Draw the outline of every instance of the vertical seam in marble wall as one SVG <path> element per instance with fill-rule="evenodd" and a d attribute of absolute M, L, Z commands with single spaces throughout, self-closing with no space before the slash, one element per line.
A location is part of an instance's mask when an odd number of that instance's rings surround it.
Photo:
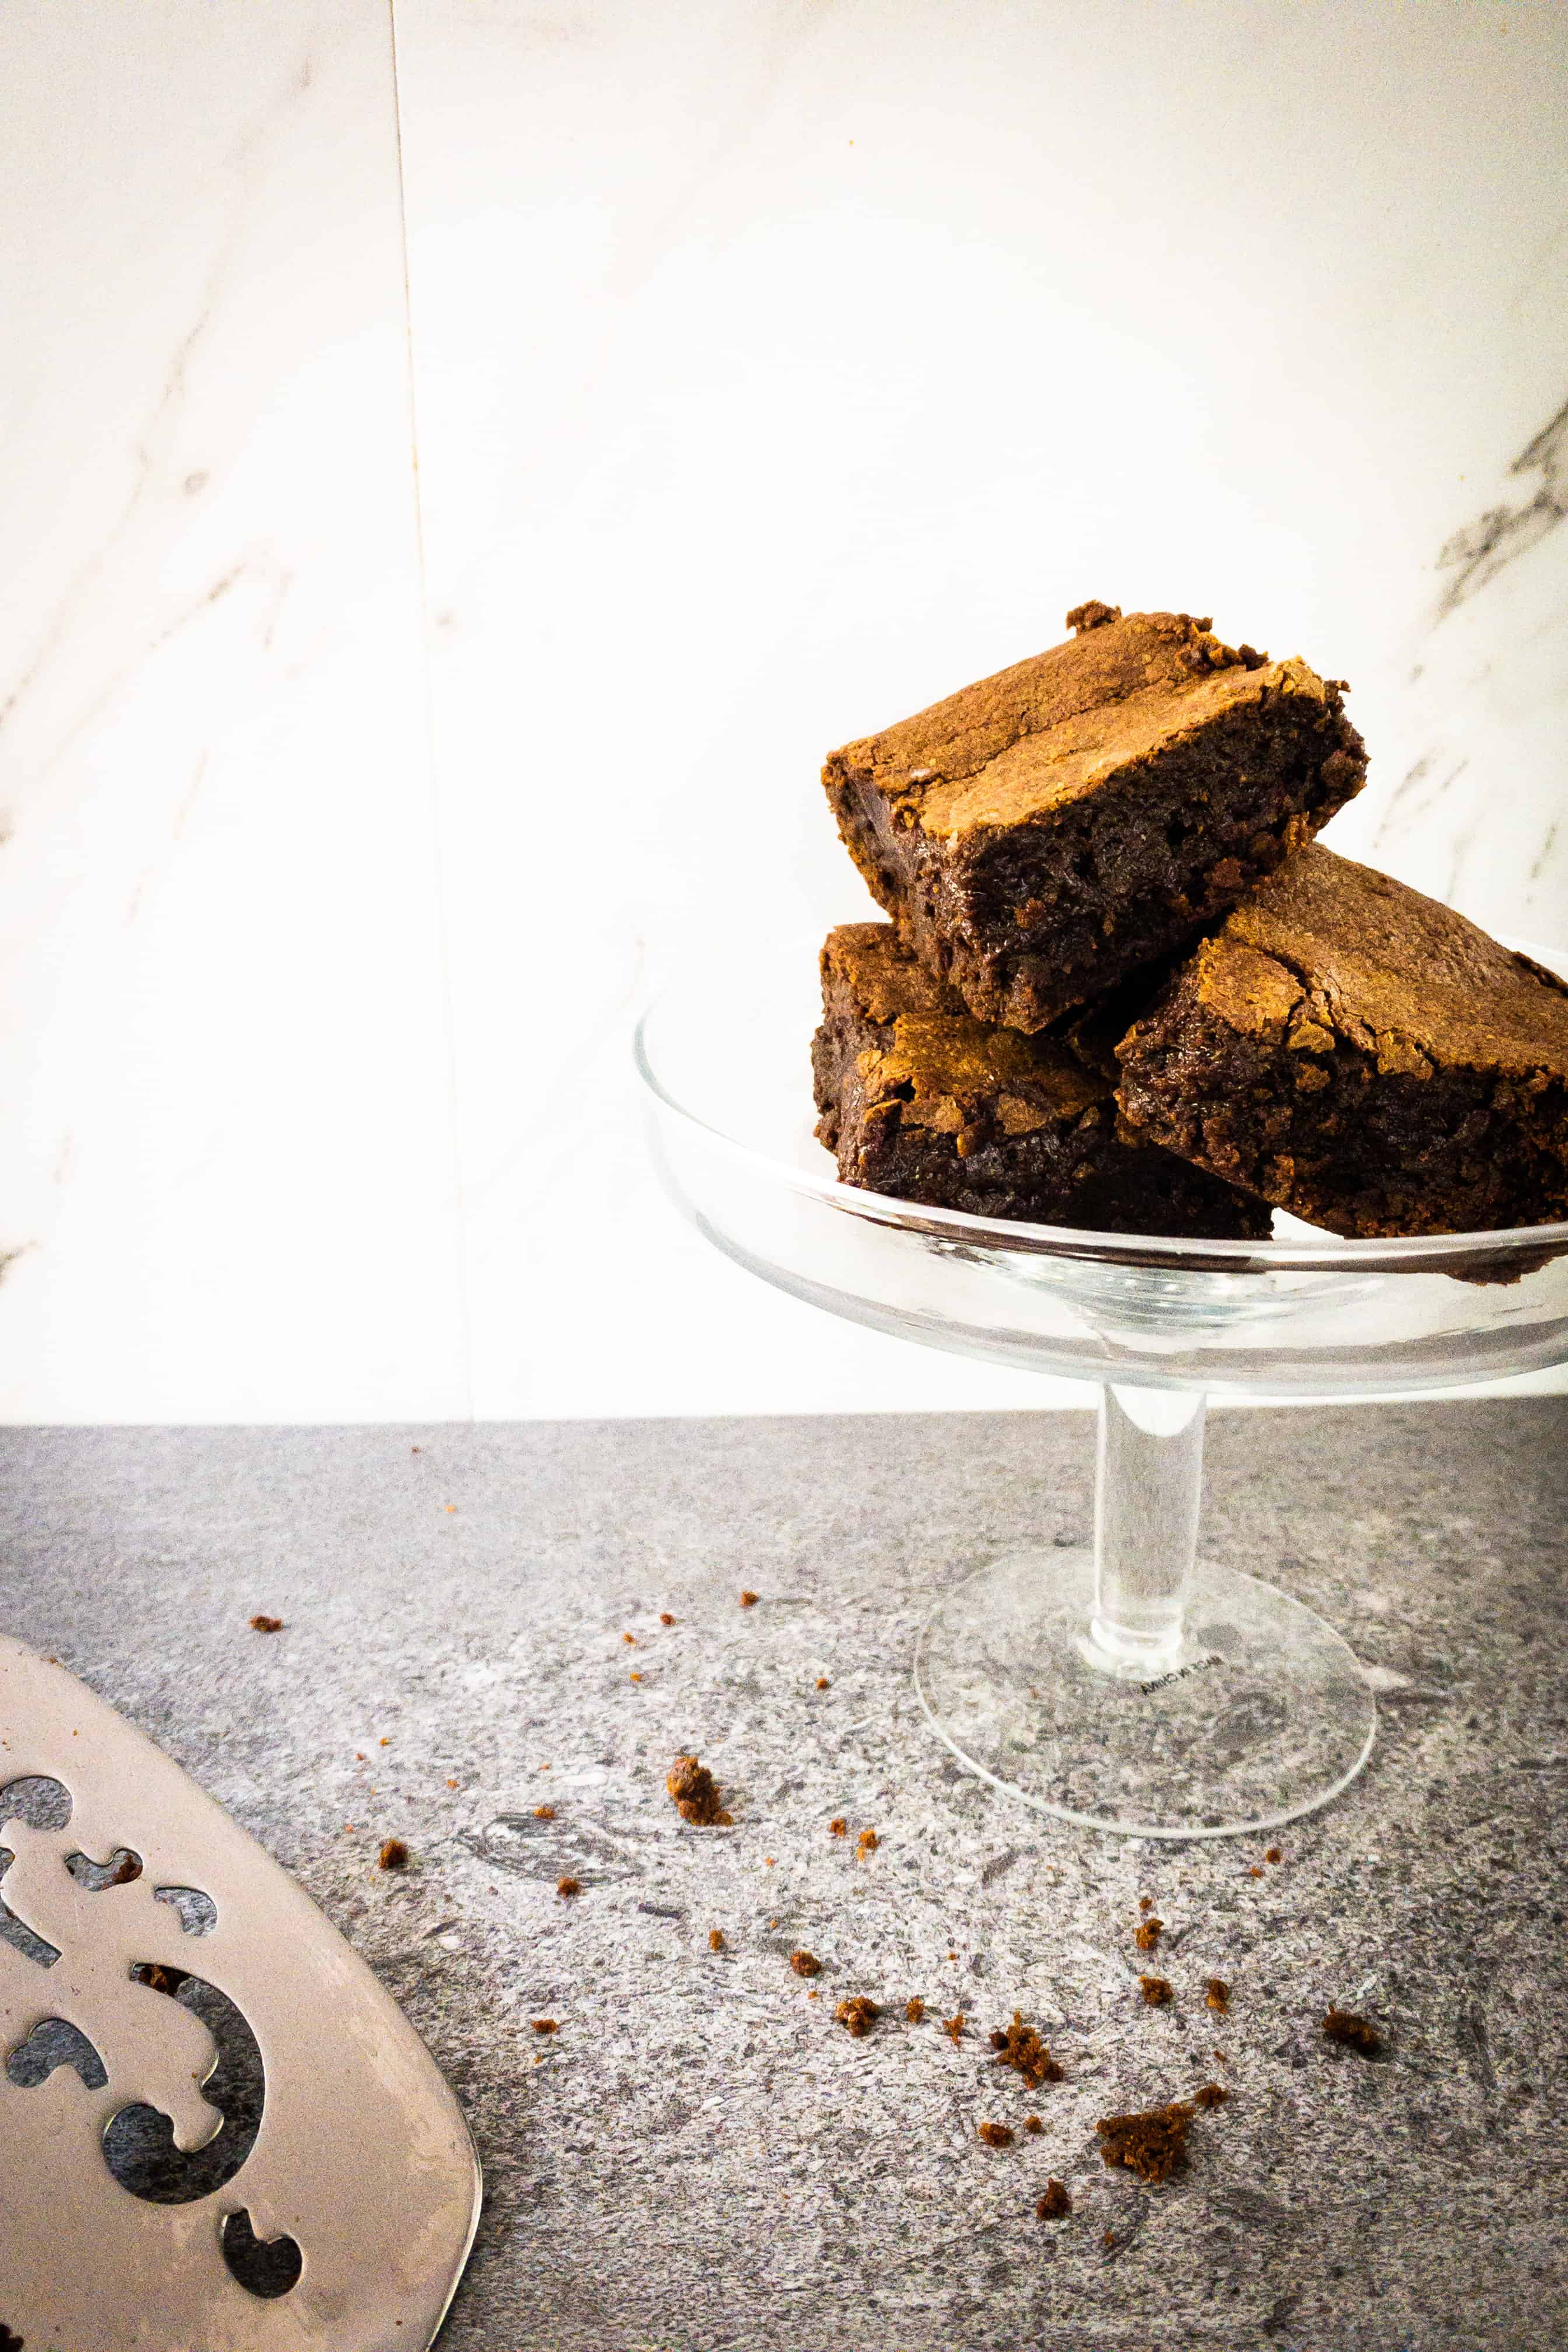
<path fill-rule="evenodd" d="M 399 230 L 405 310 L 405 344 L 415 530 L 419 593 L 424 705 L 430 825 L 436 897 L 437 946 L 442 998 L 442 1018 L 447 1064 L 453 1183 L 456 1202 L 463 1392 L 468 1420 L 475 1415 L 474 1357 L 466 1199 L 457 1075 L 456 1027 L 449 946 L 449 929 L 434 712 L 430 611 L 420 464 L 416 380 L 414 349 L 402 99 L 395 0 L 386 0 L 393 88 Z"/>

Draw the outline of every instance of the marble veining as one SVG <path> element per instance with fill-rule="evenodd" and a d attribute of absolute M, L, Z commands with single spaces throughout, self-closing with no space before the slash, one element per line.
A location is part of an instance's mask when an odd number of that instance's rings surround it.
<path fill-rule="evenodd" d="M 1453 573 L 1438 600 L 1436 616 L 1440 620 L 1486 586 L 1500 571 L 1552 533 L 1568 514 L 1568 401 L 1508 467 L 1509 478 L 1539 476 L 1538 487 L 1523 504 L 1491 508 L 1445 542 L 1436 560 L 1436 572 Z"/>

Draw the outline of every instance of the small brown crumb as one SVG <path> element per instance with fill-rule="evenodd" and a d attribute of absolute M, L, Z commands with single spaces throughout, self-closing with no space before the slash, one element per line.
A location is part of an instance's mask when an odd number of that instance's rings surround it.
<path fill-rule="evenodd" d="M 701 1766 L 696 1756 L 679 1755 L 667 1778 L 667 1790 L 683 1820 L 699 1826 L 731 1826 L 731 1815 L 721 1807 L 719 1790 L 709 1769 Z"/>
<path fill-rule="evenodd" d="M 1043 2220 L 1052 2220 L 1066 2217 L 1071 2211 L 1071 2200 L 1062 2181 L 1053 2177 L 1048 2179 L 1046 2190 L 1037 2202 L 1036 2209 L 1037 2217 Z"/>
<path fill-rule="evenodd" d="M 366 1759 L 364 1753 L 362 1751 L 355 1751 L 355 1760 L 363 1761 Z"/>
<path fill-rule="evenodd" d="M 1282 1861 L 1282 1851 L 1277 1846 L 1272 1846 L 1265 1852 L 1264 1859 L 1266 1864 L 1276 1864 Z"/>
<path fill-rule="evenodd" d="M 868 1853 L 877 1851 L 879 1842 L 876 1830 L 866 1827 L 859 1834 L 858 1842 L 858 1853 Z"/>
<path fill-rule="evenodd" d="M 818 1677 L 816 1684 L 816 1688 L 819 1691 L 826 1690 L 831 1686 L 827 1677 Z"/>
<path fill-rule="evenodd" d="M 1041 2136 L 1044 2131 L 1043 2120 L 1037 2115 L 1030 2114 L 1025 2117 L 1023 2126 L 1026 2132 L 1033 2136 Z"/>
<path fill-rule="evenodd" d="M 952 2018 L 942 2021 L 942 2028 L 956 2047 L 964 2032 L 965 2020 L 963 2012 L 960 2011 Z"/>
<path fill-rule="evenodd" d="M 1265 1873 L 1261 1865 L 1255 1864 L 1249 1866 L 1249 1874 L 1256 1878 L 1260 1878 L 1264 1876 Z"/>
<path fill-rule="evenodd" d="M 445 1507 L 445 1510 L 447 1515 L 455 1515 L 457 1508 L 456 1505 L 448 1504 Z"/>
<path fill-rule="evenodd" d="M 381 1736 L 378 1741 L 379 1746 L 385 1747 L 391 1744 L 390 1736 Z"/>
<path fill-rule="evenodd" d="M 411 1444 L 411 1454 L 419 1454 L 422 1450 L 418 1444 Z"/>
<path fill-rule="evenodd" d="M 755 1592 L 744 1589 L 741 1593 L 739 1599 L 739 1605 L 743 1608 L 749 1608 L 757 1604 L 759 1597 Z"/>
<path fill-rule="evenodd" d="M 835 2017 L 853 2038 L 863 2038 L 869 2033 L 879 2012 L 878 2005 L 867 1997 L 855 1997 L 840 2001 L 835 2011 Z"/>
<path fill-rule="evenodd" d="M 772 1867 L 775 1866 L 775 1857 L 770 1856 L 764 1856 L 764 1866 L 768 1867 Z"/>
<path fill-rule="evenodd" d="M 1156 1916 L 1151 1916 L 1139 1925 L 1135 1931 L 1135 1944 L 1140 1950 L 1152 1951 L 1157 1948 L 1164 1922 Z"/>
<path fill-rule="evenodd" d="M 1096 599 L 1091 599 L 1069 611 L 1066 616 L 1066 625 L 1077 634 L 1084 634 L 1121 618 L 1121 609 Z"/>
<path fill-rule="evenodd" d="M 1139 1908 L 1141 1913 L 1146 1914 L 1152 1910 L 1153 1906 L 1152 1897 L 1145 1895 L 1139 1898 Z"/>
<path fill-rule="evenodd" d="M 622 1637 L 623 1644 L 636 1646 L 636 1636 L 629 1632 L 624 1632 Z"/>
<path fill-rule="evenodd" d="M 983 2143 L 994 2147 L 1004 2147 L 1013 2145 L 1016 2136 L 1011 2127 L 1000 2123 L 986 2122 L 977 2126 L 977 2137 Z"/>
<path fill-rule="evenodd" d="M 644 1677 L 639 1671 L 631 1671 L 628 1679 L 634 1683 L 640 1683 Z"/>
<path fill-rule="evenodd" d="M 1164 2005 L 1172 2000 L 1172 1988 L 1169 1981 L 1151 1975 L 1141 1975 L 1139 1979 L 1140 1990 L 1144 2002 L 1152 2007 Z"/>
<path fill-rule="evenodd" d="M 1383 2035 L 1368 2020 L 1357 2013 L 1331 2007 L 1321 2021 L 1321 2031 L 1331 2040 L 1339 2044 L 1354 2049 L 1367 2056 L 1376 2055 L 1383 2049 Z"/>
<path fill-rule="evenodd" d="M 186 1979 L 186 1972 L 157 1963 L 143 1963 L 137 1966 L 132 1972 L 137 1981 L 149 1988 L 171 1997 L 176 1995 Z"/>
<path fill-rule="evenodd" d="M 455 1790 L 458 1787 L 458 1782 L 457 1779 L 453 1777 L 447 1777 L 446 1782 L 448 1789 Z"/>
<path fill-rule="evenodd" d="M 378 1857 L 379 1867 L 384 1871 L 399 1872 L 408 1869 L 410 1860 L 409 1850 L 403 1839 L 388 1838 L 381 1846 Z"/>
<path fill-rule="evenodd" d="M 1230 2095 L 1226 2088 L 1211 2082 L 1199 2088 L 1194 2095 L 1194 2105 L 1200 2109 L 1210 2109 L 1226 2102 Z"/>
<path fill-rule="evenodd" d="M 991 2046 L 997 2053 L 995 2063 L 1016 2070 L 1030 2089 L 1065 2079 L 1064 2071 L 1033 2027 L 1025 2024 L 1020 2011 L 1015 2010 L 1010 2026 L 991 2032 Z"/>
<path fill-rule="evenodd" d="M 659 1620 L 660 1624 L 667 1627 L 673 1626 L 677 1622 L 673 1614 L 668 1612 L 662 1612 Z"/>
<path fill-rule="evenodd" d="M 810 1951 L 799 1948 L 790 1956 L 790 1967 L 797 1976 L 806 1979 L 814 1978 L 821 1973 L 821 1964 Z"/>
<path fill-rule="evenodd" d="M 556 1816 L 555 1807 L 547 1803 L 533 1808 L 533 1817 L 543 1820 L 553 1820 Z"/>
<path fill-rule="evenodd" d="M 829 1834 L 836 1837 L 845 1837 L 847 1833 L 847 1821 L 842 1817 L 836 1817 L 829 1823 Z"/>
<path fill-rule="evenodd" d="M 809 1990 L 806 1996 L 809 2000 L 816 2000 L 820 1999 L 820 1993 L 816 1988 Z"/>
<path fill-rule="evenodd" d="M 541 2035 L 553 2035 L 559 2032 L 558 2021 L 552 2018 L 538 2018 L 531 2021 L 533 2032 Z"/>
<path fill-rule="evenodd" d="M 716 1927 L 709 1930 L 709 1944 L 711 1950 L 720 1951 L 725 1948 L 725 1938 L 722 1931 Z"/>
<path fill-rule="evenodd" d="M 1157 2183 L 1165 2179 L 1184 2161 L 1185 2136 L 1194 2112 L 1191 2105 L 1178 2102 L 1147 2111 L 1100 2118 L 1095 2127 L 1102 2141 L 1102 2158 L 1107 2168 L 1124 2167 L 1147 2182 Z"/>
<path fill-rule="evenodd" d="M 917 2024 L 922 2021 L 925 2013 L 925 2004 L 921 1997 L 912 1997 L 907 2001 L 905 2014 L 908 2021 Z"/>
<path fill-rule="evenodd" d="M 250 1629 L 262 1633 L 274 1633 L 284 1629 L 284 1621 L 278 1617 L 258 1612 L 248 1620 Z"/>
<path fill-rule="evenodd" d="M 1114 2248 L 1116 2242 L 1113 2231 L 1108 2229 L 1102 2233 L 1102 2246 L 1109 2251 Z"/>
<path fill-rule="evenodd" d="M 564 1899 L 574 1898 L 582 1893 L 581 1883 L 574 1876 L 565 1875 L 557 1880 L 557 1895 Z"/>

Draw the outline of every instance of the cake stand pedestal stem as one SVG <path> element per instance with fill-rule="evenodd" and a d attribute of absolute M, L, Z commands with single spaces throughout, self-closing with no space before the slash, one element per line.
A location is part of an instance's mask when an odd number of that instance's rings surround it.
<path fill-rule="evenodd" d="M 1143 1681 L 1173 1669 L 1181 1662 L 1184 1608 L 1192 1582 L 1200 1506 L 1205 1401 L 1202 1393 L 1109 1384 L 1100 1392 L 1094 1528 L 1095 1559 L 1093 1614 L 1082 1654 L 1090 1664 L 1124 1679 Z"/>

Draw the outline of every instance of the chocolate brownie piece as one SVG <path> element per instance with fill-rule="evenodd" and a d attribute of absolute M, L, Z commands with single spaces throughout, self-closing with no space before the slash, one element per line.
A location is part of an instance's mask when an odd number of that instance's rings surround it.
<path fill-rule="evenodd" d="M 1129 972 L 1183 945 L 1328 820 L 1364 781 L 1365 749 L 1342 709 L 1341 682 L 1322 680 L 1300 659 L 1272 663 L 1251 648 L 1224 646 L 1202 618 L 1166 613 L 1130 614 L 1096 604 L 1068 615 L 1076 638 L 968 688 L 915 717 L 832 753 L 822 773 L 842 836 L 876 898 L 928 970 L 952 981 L 976 1018 L 1036 1033 L 1066 1010 L 1108 992 Z"/>
<path fill-rule="evenodd" d="M 1269 1232 L 1268 1209 L 1170 1154 L 1119 1135 L 1113 1088 L 1054 1040 L 983 1025 L 968 1015 L 956 995 L 900 949 L 891 925 L 871 923 L 836 929 L 821 953 L 825 1015 L 812 1047 L 819 1138 L 837 1153 L 842 1180 L 872 1191 L 979 1214 L 1102 1230 L 1214 1237 L 1259 1237 Z"/>
<path fill-rule="evenodd" d="M 1348 1236 L 1420 1234 L 1529 1224 L 1568 1218 L 1568 987 L 1526 958 L 1509 951 L 1459 915 L 1386 877 L 1312 844 L 1288 860 L 1175 974 L 1163 995 L 1119 1045 L 1123 1111 L 1152 1139 L 1308 1220 Z"/>

